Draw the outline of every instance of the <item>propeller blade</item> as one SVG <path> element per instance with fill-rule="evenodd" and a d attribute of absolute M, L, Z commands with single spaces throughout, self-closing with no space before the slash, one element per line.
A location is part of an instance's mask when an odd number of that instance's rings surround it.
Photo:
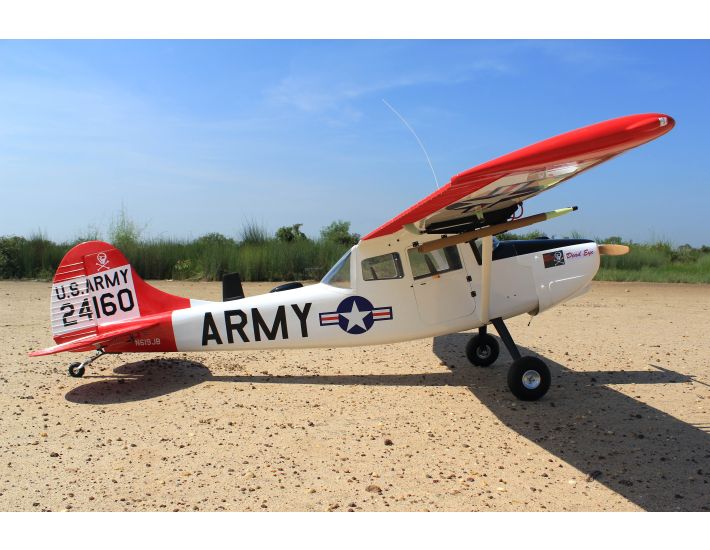
<path fill-rule="evenodd" d="M 627 254 L 630 250 L 629 246 L 625 245 L 613 244 L 598 244 L 599 253 L 602 255 L 618 256 L 622 255 Z"/>

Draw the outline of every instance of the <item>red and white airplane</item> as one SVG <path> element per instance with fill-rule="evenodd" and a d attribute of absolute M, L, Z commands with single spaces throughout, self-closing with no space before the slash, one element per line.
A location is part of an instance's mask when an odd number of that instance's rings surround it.
<path fill-rule="evenodd" d="M 69 366 L 69 375 L 80 378 L 88 365 L 104 353 L 242 350 L 257 349 L 356 346 L 397 342 L 479 328 L 466 347 L 467 358 L 475 365 L 488 366 L 498 358 L 499 342 L 486 332 L 492 323 L 514 360 L 507 375 L 509 388 L 520 400 L 538 400 L 548 391 L 551 379 L 549 369 L 539 357 L 521 356 L 503 321 L 524 313 L 534 315 L 586 292 L 599 267 L 599 254 L 628 252 L 628 247 L 601 245 L 585 239 L 546 239 L 498 242 L 493 235 L 569 212 L 577 207 L 521 218 L 514 217 L 524 201 L 624 152 L 663 135 L 675 126 L 672 117 L 657 113 L 626 116 L 578 129 L 527 147 L 458 174 L 449 183 L 361 239 L 333 267 L 320 283 L 303 287 L 299 282 L 282 285 L 261 296 L 243 297 L 238 276 L 227 276 L 223 283 L 224 302 L 210 302 L 174 296 L 158 290 L 141 279 L 121 252 L 108 243 L 94 241 L 82 243 L 70 250 L 57 268 L 51 292 L 51 325 L 55 346 L 29 354 L 39 356 L 68 351 L 96 351 L 95 356 Z"/>

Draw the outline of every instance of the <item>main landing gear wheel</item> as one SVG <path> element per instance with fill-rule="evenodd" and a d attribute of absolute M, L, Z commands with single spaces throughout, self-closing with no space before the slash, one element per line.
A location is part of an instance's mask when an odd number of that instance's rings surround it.
<path fill-rule="evenodd" d="M 548 367 L 543 361 L 535 357 L 521 355 L 502 318 L 490 319 L 514 361 L 509 369 L 507 379 L 509 390 L 519 399 L 525 401 L 534 401 L 543 397 L 547 392 L 551 384 L 551 375 Z"/>
<path fill-rule="evenodd" d="M 466 355 L 468 359 L 474 366 L 485 367 L 494 363 L 498 357 L 499 353 L 499 346 L 497 340 L 487 333 L 480 333 L 471 337 L 466 347 Z"/>
<path fill-rule="evenodd" d="M 523 356 L 514 361 L 509 370 L 507 380 L 510 391 L 519 399 L 525 401 L 532 401 L 537 400 L 544 396 L 550 387 L 551 381 L 551 375 L 548 367 L 543 361 L 535 357 L 529 356 Z"/>
<path fill-rule="evenodd" d="M 78 378 L 83 377 L 85 372 L 85 368 L 80 362 L 76 362 L 70 364 L 68 368 L 68 374 L 72 377 Z"/>

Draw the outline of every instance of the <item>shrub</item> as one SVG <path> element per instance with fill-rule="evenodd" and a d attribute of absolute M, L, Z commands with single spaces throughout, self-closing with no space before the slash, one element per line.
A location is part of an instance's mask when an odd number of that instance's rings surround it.
<path fill-rule="evenodd" d="M 289 242 L 289 243 L 308 239 L 308 237 L 300 231 L 300 227 L 304 224 L 298 223 L 291 226 L 285 226 L 278 229 L 276 233 L 276 240 L 283 242 Z"/>
<path fill-rule="evenodd" d="M 360 239 L 360 235 L 356 233 L 350 233 L 350 222 L 339 220 L 337 220 L 322 229 L 320 235 L 322 240 L 350 247 L 356 244 Z"/>
<path fill-rule="evenodd" d="M 269 235 L 267 231 L 264 227 L 253 220 L 247 220 L 245 223 L 241 231 L 241 242 L 244 244 L 261 244 L 269 240 Z"/>
<path fill-rule="evenodd" d="M 172 273 L 173 279 L 178 280 L 183 280 L 191 278 L 196 275 L 196 271 L 194 262 L 190 259 L 186 259 L 182 260 L 178 260 L 173 268 Z"/>
<path fill-rule="evenodd" d="M 0 237 L 0 278 L 6 279 L 19 278 L 23 276 L 23 266 L 20 260 L 20 252 L 26 241 L 24 237 L 11 236 Z"/>
<path fill-rule="evenodd" d="M 128 217 L 127 213 L 123 205 L 117 216 L 112 218 L 110 224 L 108 233 L 111 244 L 121 249 L 128 249 L 138 244 L 145 227 L 140 227 Z"/>

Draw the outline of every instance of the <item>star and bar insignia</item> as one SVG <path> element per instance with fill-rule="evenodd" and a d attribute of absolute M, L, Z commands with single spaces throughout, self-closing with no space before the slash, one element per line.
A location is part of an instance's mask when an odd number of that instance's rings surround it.
<path fill-rule="evenodd" d="M 375 321 L 390 320 L 393 318 L 392 306 L 378 307 L 374 307 L 370 301 L 360 296 L 350 296 L 341 301 L 336 311 L 319 313 L 320 326 L 339 325 L 341 329 L 350 334 L 361 334 L 367 332 L 373 325 Z"/>

